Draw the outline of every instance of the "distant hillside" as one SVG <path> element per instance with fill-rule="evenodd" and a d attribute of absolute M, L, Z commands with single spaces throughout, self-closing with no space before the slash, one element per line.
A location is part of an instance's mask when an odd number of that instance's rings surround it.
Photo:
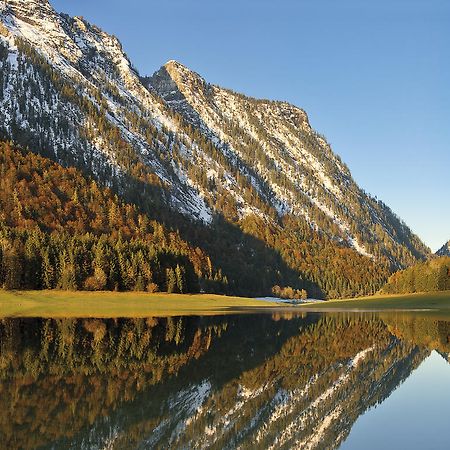
<path fill-rule="evenodd" d="M 436 253 L 437 256 L 450 256 L 450 240 L 446 242 Z"/>
<path fill-rule="evenodd" d="M 407 269 L 397 272 L 390 277 L 387 284 L 382 288 L 382 292 L 390 294 L 424 292 L 450 290 L 450 257 L 446 256 L 419 263 Z"/>

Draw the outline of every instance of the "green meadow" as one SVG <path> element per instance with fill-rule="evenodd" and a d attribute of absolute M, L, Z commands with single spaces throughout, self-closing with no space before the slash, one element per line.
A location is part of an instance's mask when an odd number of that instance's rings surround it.
<path fill-rule="evenodd" d="M 276 309 L 310 311 L 375 311 L 379 310 L 414 311 L 429 311 L 450 314 L 450 291 L 418 294 L 392 295 L 379 295 L 354 299 L 332 300 L 321 303 L 295 305 L 277 304 L 251 298 L 226 296 L 210 294 L 179 294 L 131 292 L 111 292 L 61 291 L 56 290 L 44 291 L 8 291 L 0 290 L 0 317 L 41 317 L 45 318 L 90 317 L 102 318 L 201 315 L 211 315 L 263 311 Z"/>
<path fill-rule="evenodd" d="M 56 290 L 46 291 L 0 291 L 0 317 L 39 317 L 52 318 L 75 317 L 79 318 L 86 317 L 111 318 L 116 317 L 136 317 L 195 315 L 226 314 L 246 310 L 275 307 L 275 305 L 264 301 L 240 297 L 232 297 L 209 294 L 172 294 L 160 293 L 152 294 L 140 292 L 110 292 L 60 291 Z"/>

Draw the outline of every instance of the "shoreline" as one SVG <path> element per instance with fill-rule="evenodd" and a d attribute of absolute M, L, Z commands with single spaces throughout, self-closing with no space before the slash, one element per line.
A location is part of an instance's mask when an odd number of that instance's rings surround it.
<path fill-rule="evenodd" d="M 28 317 L 45 318 L 129 318 L 181 316 L 192 315 L 215 315 L 261 312 L 278 309 L 274 304 L 250 298 L 225 296 L 213 294 L 177 294 L 134 292 L 122 292 L 102 291 L 98 292 L 49 290 L 45 291 L 8 291 L 0 290 L 0 318 Z"/>
<path fill-rule="evenodd" d="M 432 312 L 441 311 L 450 314 L 450 291 L 437 291 L 431 292 L 405 294 L 389 294 L 387 295 L 379 294 L 372 296 L 363 297 L 348 299 L 339 299 L 313 304 L 304 304 L 299 306 L 300 309 L 309 312 L 337 312 L 341 311 L 366 312 L 383 312 L 387 311 L 398 312 Z"/>

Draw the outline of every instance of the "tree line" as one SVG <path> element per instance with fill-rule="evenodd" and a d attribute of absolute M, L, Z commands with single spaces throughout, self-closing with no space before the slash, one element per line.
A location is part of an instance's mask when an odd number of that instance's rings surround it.
<path fill-rule="evenodd" d="M 9 142 L 0 143 L 0 285 L 8 289 L 50 289 L 123 290 L 183 292 L 197 292 L 202 289 L 226 290 L 227 278 L 219 271 L 214 269 L 208 255 L 198 247 L 193 247 L 181 238 L 179 233 L 151 220 L 132 205 L 123 203 L 108 189 L 103 188 L 83 176 L 75 169 L 65 169 L 43 157 L 14 148 Z"/>
<path fill-rule="evenodd" d="M 382 289 L 382 293 L 394 294 L 424 292 L 441 291 L 450 290 L 450 258 L 445 256 L 420 263 L 401 271 L 399 271 L 391 275 L 387 283 Z"/>
<path fill-rule="evenodd" d="M 1 266 L 0 285 L 10 288 L 106 289 L 187 292 L 202 291 L 243 295 L 271 295 L 274 285 L 286 290 L 287 297 L 302 297 L 302 289 L 315 298 L 351 296 L 377 292 L 385 282 L 389 273 L 389 267 L 337 244 L 325 235 L 314 230 L 298 217 L 286 216 L 278 223 L 269 223 L 259 216 L 249 214 L 234 225 L 217 214 L 211 227 L 207 227 L 168 213 L 168 208 L 154 209 L 155 215 L 162 217 L 162 221 L 152 219 L 134 204 L 122 202 L 112 190 L 103 187 L 74 168 L 64 168 L 46 158 L 18 148 L 7 141 L 0 144 L 0 182 Z M 163 223 L 178 226 L 171 229 Z"/>

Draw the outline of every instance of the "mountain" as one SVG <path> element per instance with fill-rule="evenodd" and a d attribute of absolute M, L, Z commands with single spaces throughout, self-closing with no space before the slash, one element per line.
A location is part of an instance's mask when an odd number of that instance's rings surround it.
<path fill-rule="evenodd" d="M 252 184 L 271 207 L 281 214 L 291 214 L 302 217 L 313 226 L 347 242 L 362 255 L 379 257 L 384 254 L 397 263 L 406 263 L 412 255 L 420 258 L 426 251 L 405 225 L 401 223 L 385 205 L 369 196 L 358 187 L 352 178 L 349 169 L 331 149 L 325 138 L 313 130 L 304 111 L 285 102 L 258 100 L 209 84 L 201 77 L 175 61 L 171 61 L 145 82 L 162 97 L 170 107 L 212 142 L 250 179 Z M 221 167 L 209 166 L 208 176 L 216 179 Z M 231 191 L 238 198 L 240 193 Z M 243 209 L 252 207 L 244 204 Z"/>
<path fill-rule="evenodd" d="M 304 111 L 287 103 L 253 99 L 207 83 L 201 76 L 174 61 L 169 62 L 151 77 L 141 77 L 124 52 L 118 39 L 81 18 L 58 14 L 46 0 L 0 0 L 0 136 L 67 167 L 75 167 L 85 175 L 110 188 L 127 203 L 134 204 L 148 217 L 180 232 L 182 238 L 209 254 L 214 264 L 228 277 L 231 292 L 244 294 L 267 293 L 276 284 L 305 288 L 314 296 L 337 297 L 375 292 L 382 285 L 391 271 L 408 266 L 428 256 L 431 252 L 388 207 L 359 188 L 344 163 L 332 151 L 325 138 L 313 130 Z"/>
<path fill-rule="evenodd" d="M 450 240 L 442 246 L 436 253 L 437 256 L 450 256 Z"/>

